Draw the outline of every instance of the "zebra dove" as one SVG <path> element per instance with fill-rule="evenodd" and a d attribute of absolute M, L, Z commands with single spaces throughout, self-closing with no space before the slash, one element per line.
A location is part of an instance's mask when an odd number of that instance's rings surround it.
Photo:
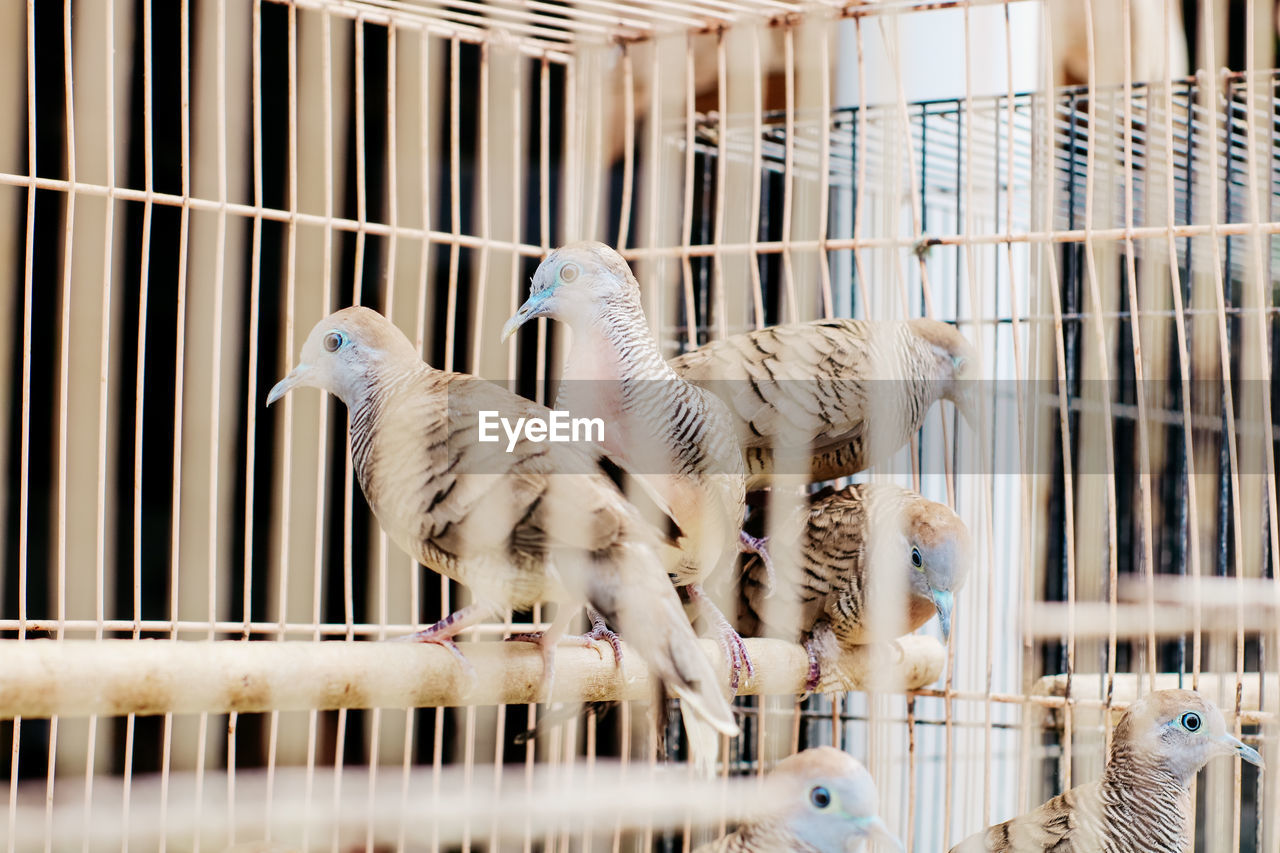
<path fill-rule="evenodd" d="M 815 493 L 799 517 L 788 523 L 800 528 L 797 564 L 783 569 L 776 585 L 765 567 L 754 558 L 747 559 L 741 579 L 740 627 L 745 635 L 765 631 L 780 638 L 803 641 L 810 658 L 808 689 L 817 689 L 824 664 L 835 659 L 840 647 L 889 640 L 913 631 L 937 613 L 945 638 L 950 634 L 954 594 L 967 578 L 972 559 L 970 537 L 964 522 L 950 508 L 897 485 L 864 483 Z"/>
<path fill-rule="evenodd" d="M 740 826 L 735 831 L 716 841 L 696 848 L 697 853 L 856 853 L 868 837 L 879 837 L 902 850 L 902 844 L 888 830 L 878 814 L 878 799 L 874 781 L 860 762 L 838 749 L 823 746 L 806 750 L 780 761 L 770 774 L 770 781 L 783 780 L 789 796 L 770 814 Z"/>
<path fill-rule="evenodd" d="M 320 320 L 303 345 L 299 364 L 268 393 L 268 406 L 296 386 L 319 387 L 337 396 L 348 408 L 351 454 L 357 478 L 374 514 L 393 541 L 424 565 L 470 587 L 476 601 L 414 636 L 417 640 L 445 645 L 457 653 L 452 638 L 469 626 L 497 616 L 503 606 L 523 610 L 548 600 L 561 604 L 554 624 L 541 643 L 550 683 L 553 645 L 584 602 L 618 625 L 649 666 L 655 681 L 666 686 L 717 732 L 737 734 L 730 707 L 658 560 L 658 537 L 599 468 L 597 458 L 581 444 L 535 441 L 527 428 L 516 437 L 485 440 L 486 418 L 549 422 L 550 411 L 477 377 L 433 369 L 422 361 L 410 341 L 383 316 L 365 307 L 350 307 Z"/>
<path fill-rule="evenodd" d="M 716 630 L 730 667 L 731 686 L 736 690 L 741 673 L 754 671 L 741 639 L 702 587 L 701 581 L 718 566 L 730 566 L 740 543 L 759 554 L 764 544 L 742 533 L 745 509 L 744 468 L 733 419 L 725 405 L 713 394 L 682 380 L 665 362 L 645 320 L 638 283 L 623 258 L 604 244 L 580 241 L 553 251 L 535 271 L 528 299 L 502 329 L 503 341 L 531 318 L 545 316 L 565 321 L 573 333 L 573 345 L 565 364 L 556 406 L 578 416 L 597 417 L 605 421 L 603 448 L 639 482 L 679 529 L 680 559 L 672 564 L 673 577 Z"/>
<path fill-rule="evenodd" d="M 774 473 L 775 456 L 794 456 L 809 462 L 807 472 L 812 483 L 857 473 L 891 456 L 918 431 L 934 400 L 951 399 L 971 425 L 976 425 L 973 382 L 978 366 L 977 353 L 954 326 L 919 317 L 905 322 L 872 322 L 845 318 L 788 324 L 737 334 L 686 353 L 668 362 L 680 376 L 719 395 L 733 410 L 748 469 L 748 491 L 768 485 Z"/>
<path fill-rule="evenodd" d="M 1068 790 L 1031 812 L 979 832 L 952 849 L 951 853 L 1030 853 L 1049 850 L 1062 853 L 1176 853 L 1191 849 L 1190 822 L 1195 807 L 1189 787 L 1200 769 L 1215 756 L 1235 756 L 1261 767 L 1260 753 L 1229 734 L 1221 712 L 1197 693 L 1184 690 L 1163 690 L 1152 693 L 1131 705 L 1115 728 L 1109 758 L 1101 780 Z"/>

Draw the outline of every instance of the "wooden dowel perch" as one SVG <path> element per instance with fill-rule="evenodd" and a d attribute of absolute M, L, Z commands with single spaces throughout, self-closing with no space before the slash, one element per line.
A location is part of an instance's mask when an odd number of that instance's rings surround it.
<path fill-rule="evenodd" d="M 439 646 L 389 642 L 270 642 L 134 640 L 77 641 L 29 640 L 0 642 L 0 718 L 213 712 L 520 704 L 544 700 L 539 649 L 527 643 L 480 642 L 459 644 L 476 673 L 471 677 L 449 651 Z M 824 673 L 823 691 L 866 689 L 898 691 L 920 688 L 938 679 L 945 662 L 945 651 L 934 638 L 912 634 L 896 644 L 856 648 Z M 616 667 L 610 649 L 602 643 L 599 649 L 565 645 L 558 648 L 552 701 L 600 701 L 650 698 L 646 667 L 637 654 L 625 650 L 622 666 Z M 740 694 L 790 694 L 803 692 L 808 657 L 801 646 L 775 640 L 746 639 L 757 675 L 743 683 Z M 703 650 L 725 674 L 723 657 L 715 642 L 703 640 Z"/>

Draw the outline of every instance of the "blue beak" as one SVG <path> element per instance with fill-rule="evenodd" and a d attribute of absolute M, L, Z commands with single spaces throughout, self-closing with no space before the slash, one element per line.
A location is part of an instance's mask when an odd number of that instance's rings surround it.
<path fill-rule="evenodd" d="M 905 848 L 899 839 L 890 832 L 879 816 L 871 816 L 856 819 L 855 823 L 868 837 L 878 839 L 894 846 L 897 850 L 905 852 Z"/>
<path fill-rule="evenodd" d="M 1245 744 L 1235 737 L 1228 735 L 1224 735 L 1221 740 L 1239 758 L 1261 768 L 1264 767 L 1263 759 L 1257 750 Z"/>
<path fill-rule="evenodd" d="M 555 287 L 549 287 L 530 296 L 511 318 L 507 321 L 502 330 L 501 339 L 504 342 L 519 328 L 528 320 L 542 315 L 545 310 L 547 301 L 553 293 Z"/>
<path fill-rule="evenodd" d="M 948 641 L 951 633 L 952 613 L 954 606 L 954 597 L 952 592 L 948 590 L 931 589 L 932 596 L 937 610 L 944 639 L 944 642 Z"/>

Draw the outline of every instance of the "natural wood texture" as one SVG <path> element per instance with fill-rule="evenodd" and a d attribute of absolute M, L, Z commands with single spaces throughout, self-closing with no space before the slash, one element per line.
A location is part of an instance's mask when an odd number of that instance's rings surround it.
<path fill-rule="evenodd" d="M 34 640 L 0 642 L 0 718 L 213 712 L 253 712 L 348 708 L 392 708 L 526 703 L 541 700 L 541 660 L 535 646 L 523 643 L 460 643 L 476 674 L 472 681 L 449 651 L 439 646 L 386 642 L 270 642 L 70 641 Z M 934 638 L 914 635 L 899 640 L 901 651 L 888 645 L 860 647 L 843 656 L 838 667 L 824 678 L 823 691 L 857 689 L 902 690 L 919 688 L 938 679 L 945 662 L 945 651 Z M 602 644 L 600 649 L 565 646 L 558 650 L 552 701 L 600 701 L 649 698 L 648 670 L 637 654 L 625 653 L 622 667 L 615 667 L 609 649 Z M 743 684 L 740 694 L 785 694 L 802 692 L 808 660 L 802 647 L 780 641 L 748 638 L 747 645 L 758 674 Z M 714 641 L 702 640 L 703 650 L 724 675 L 724 661 Z"/>

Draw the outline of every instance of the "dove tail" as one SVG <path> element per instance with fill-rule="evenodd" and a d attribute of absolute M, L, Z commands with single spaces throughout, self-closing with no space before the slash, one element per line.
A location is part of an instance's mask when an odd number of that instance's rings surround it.
<path fill-rule="evenodd" d="M 724 690 L 714 667 L 704 653 L 674 590 L 650 549 L 625 546 L 616 555 L 622 563 L 616 583 L 593 584 L 599 594 L 590 596 L 592 604 L 615 626 L 625 641 L 648 664 L 652 677 L 680 699 L 687 729 L 690 712 L 713 731 L 731 736 L 738 735 L 738 728 Z"/>

